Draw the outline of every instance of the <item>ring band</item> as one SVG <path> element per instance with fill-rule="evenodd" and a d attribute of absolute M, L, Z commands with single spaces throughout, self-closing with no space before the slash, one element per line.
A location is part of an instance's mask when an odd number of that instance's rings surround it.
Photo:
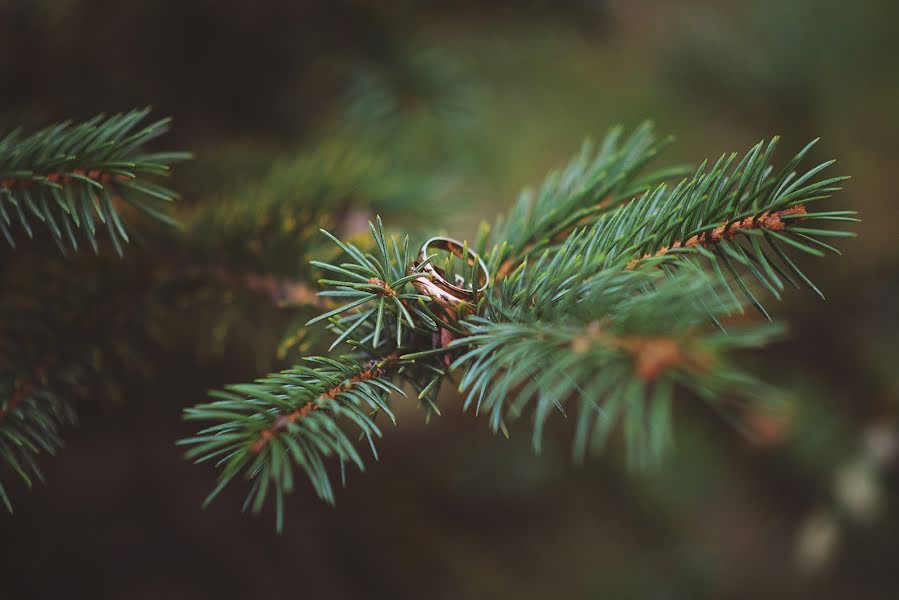
<path fill-rule="evenodd" d="M 464 259 L 469 266 L 477 263 L 479 270 L 477 294 L 479 294 L 486 290 L 490 282 L 490 275 L 486 265 L 479 255 L 469 248 L 467 248 L 468 257 L 464 256 L 466 249 L 463 243 L 451 238 L 441 237 L 433 237 L 426 241 L 420 248 L 419 257 L 420 264 L 427 261 L 429 248 L 445 250 L 458 257 Z M 472 290 L 460 287 L 448 281 L 441 270 L 428 261 L 423 268 L 424 272 L 430 275 L 434 284 L 460 301 L 466 301 L 472 299 L 476 293 Z"/>

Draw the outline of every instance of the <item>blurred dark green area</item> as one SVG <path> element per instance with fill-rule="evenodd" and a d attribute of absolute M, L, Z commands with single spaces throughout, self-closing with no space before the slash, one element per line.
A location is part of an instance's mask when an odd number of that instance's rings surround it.
<path fill-rule="evenodd" d="M 180 422 L 180 409 L 201 401 L 207 388 L 252 378 L 280 364 L 275 349 L 288 319 L 275 307 L 241 314 L 221 353 L 199 359 L 183 349 L 158 354 L 152 375 L 124 382 L 121 403 L 92 398 L 61 455 L 43 462 L 49 486 L 15 496 L 16 516 L 0 518 L 0 597 L 184 598 L 309 597 L 320 598 L 894 598 L 899 596 L 899 486 L 897 416 L 899 405 L 899 222 L 894 179 L 899 169 L 899 4 L 889 1 L 802 0 L 643 2 L 588 0 L 513 2 L 395 2 L 0 0 L 0 130 L 146 105 L 176 121 L 165 147 L 193 149 L 198 159 L 179 168 L 174 184 L 184 195 L 184 213 L 253 191 L 253 183 L 290 158 L 334 147 L 378 157 L 385 179 L 416 178 L 421 194 L 409 218 L 385 205 L 389 226 L 472 237 L 479 223 L 506 209 L 522 185 L 534 185 L 575 152 L 584 136 L 599 137 L 614 123 L 632 126 L 648 116 L 679 139 L 663 161 L 695 163 L 781 133 L 781 158 L 821 135 L 812 159 L 838 158 L 837 171 L 854 177 L 830 206 L 861 210 L 860 238 L 840 244 L 845 256 L 804 263 L 827 297 L 826 303 L 801 290 L 768 307 L 791 330 L 784 342 L 745 359 L 790 396 L 785 418 L 759 417 L 754 436 L 744 437 L 707 407 L 684 398 L 677 407 L 677 447 L 661 470 L 628 474 L 618 449 L 582 468 L 570 464 L 570 428 L 559 418 L 541 457 L 533 456 L 524 422 L 506 439 L 490 436 L 485 422 L 453 408 L 458 399 L 446 392 L 443 417 L 424 424 L 421 414 L 402 410 L 400 426 L 386 432 L 379 463 L 350 478 L 334 509 L 299 491 L 289 501 L 285 534 L 276 537 L 269 514 L 258 520 L 239 514 L 243 491 L 236 486 L 206 510 L 198 507 L 213 483 L 213 471 L 185 463 L 173 441 L 191 431 Z M 306 260 L 280 249 L 278 267 L 290 270 Z M 345 222 L 369 217 L 349 210 Z"/>

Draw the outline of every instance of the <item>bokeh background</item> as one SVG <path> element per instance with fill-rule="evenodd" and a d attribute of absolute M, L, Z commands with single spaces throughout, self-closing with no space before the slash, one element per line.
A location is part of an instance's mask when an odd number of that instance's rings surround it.
<path fill-rule="evenodd" d="M 293 316 L 270 302 L 239 303 L 228 313 L 229 333 L 149 351 L 154 370 L 120 379 L 117 393 L 95 390 L 60 456 L 43 462 L 49 486 L 15 494 L 16 515 L 0 515 L 0 598 L 759 598 L 899 598 L 899 374 L 899 222 L 895 178 L 899 170 L 899 4 L 890 0 L 626 1 L 472 1 L 0 0 L 0 130 L 152 105 L 155 113 L 176 118 L 165 147 L 192 149 L 198 158 L 179 169 L 173 186 L 183 192 L 183 214 L 229 199 L 279 165 L 335 146 L 378 158 L 385 180 L 416 179 L 420 194 L 389 214 L 389 226 L 469 237 L 508 206 L 523 185 L 534 185 L 575 152 L 583 138 L 652 118 L 660 132 L 678 136 L 667 161 L 695 163 L 781 133 L 781 159 L 820 135 L 813 159 L 838 158 L 837 170 L 854 177 L 831 206 L 861 210 L 860 237 L 840 244 L 845 256 L 804 262 L 828 301 L 801 290 L 768 308 L 791 329 L 786 340 L 746 359 L 789 394 L 789 409 L 777 419 L 763 418 L 744 436 L 705 407 L 685 397 L 677 406 L 675 449 L 659 470 L 627 473 L 619 448 L 581 468 L 570 464 L 570 428 L 558 421 L 541 456 L 532 455 L 526 423 L 497 439 L 446 390 L 442 417 L 425 424 L 420 412 L 402 411 L 400 426 L 385 433 L 380 462 L 351 478 L 332 509 L 301 488 L 288 502 L 285 534 L 275 535 L 271 513 L 255 519 L 240 512 L 244 489 L 235 486 L 204 511 L 199 506 L 215 479 L 212 470 L 187 464 L 173 441 L 192 432 L 180 419 L 180 410 L 203 400 L 207 388 L 251 379 L 291 359 L 277 348 Z M 349 185 L 340 220 L 349 232 L 372 213 Z M 281 253 L 287 264 L 308 259 Z"/>

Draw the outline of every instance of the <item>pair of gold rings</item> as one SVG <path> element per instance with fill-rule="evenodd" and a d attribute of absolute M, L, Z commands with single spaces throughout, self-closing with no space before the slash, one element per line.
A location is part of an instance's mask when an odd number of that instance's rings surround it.
<path fill-rule="evenodd" d="M 413 286 L 421 293 L 430 297 L 439 304 L 447 308 L 457 308 L 461 305 L 471 304 L 477 295 L 486 290 L 490 282 L 490 275 L 486 265 L 479 255 L 458 241 L 448 237 L 433 237 L 426 241 L 420 248 L 418 261 L 413 268 L 422 270 L 423 276 L 412 281 Z M 454 282 L 447 281 L 447 274 L 438 266 L 429 260 L 431 250 L 446 250 L 455 256 L 464 260 L 468 266 L 478 265 L 478 275 L 477 288 L 472 284 L 471 288 L 461 287 L 465 284 L 464 278 L 457 274 Z"/>

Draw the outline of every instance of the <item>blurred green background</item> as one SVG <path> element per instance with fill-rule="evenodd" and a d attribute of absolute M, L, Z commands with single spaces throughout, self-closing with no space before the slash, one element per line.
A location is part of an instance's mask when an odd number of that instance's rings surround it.
<path fill-rule="evenodd" d="M 0 130 L 150 105 L 176 122 L 164 145 L 194 150 L 197 159 L 179 168 L 173 186 L 184 194 L 183 212 L 228 198 L 287 158 L 335 146 L 368 153 L 382 160 L 385 177 L 414 177 L 426 182 L 413 212 L 391 212 L 389 226 L 472 238 L 479 223 L 507 209 L 522 185 L 538 185 L 548 170 L 564 163 L 586 136 L 600 137 L 611 125 L 653 119 L 659 132 L 677 134 L 665 161 L 695 163 L 782 134 L 781 161 L 814 137 L 822 137 L 812 159 L 838 158 L 837 171 L 854 177 L 830 206 L 861 210 L 860 238 L 841 244 L 844 256 L 805 264 L 828 301 L 801 290 L 768 309 L 791 328 L 787 339 L 747 360 L 790 395 L 789 409 L 778 419 L 759 417 L 751 435 L 742 435 L 708 408 L 685 397 L 676 408 L 676 448 L 658 471 L 628 474 L 618 449 L 582 468 L 571 465 L 567 423 L 556 422 L 542 456 L 533 457 L 525 424 L 497 439 L 446 390 L 442 417 L 425 425 L 421 414 L 404 410 L 399 428 L 386 431 L 379 463 L 351 478 L 332 509 L 301 490 L 289 500 L 284 535 L 276 536 L 270 514 L 256 519 L 240 514 L 243 490 L 236 485 L 205 511 L 198 506 L 213 483 L 212 470 L 187 464 L 173 442 L 191 432 L 180 420 L 180 409 L 202 401 L 207 388 L 255 377 L 282 364 L 275 352 L 285 320 L 276 307 L 258 308 L 214 357 L 161 352 L 153 378 L 125 383 L 124 403 L 97 401 L 84 409 L 62 455 L 44 463 L 49 486 L 18 497 L 15 517 L 0 516 L 0 595 L 4 598 L 86 597 L 97 598 L 899 598 L 899 374 L 899 218 L 893 180 L 899 169 L 899 4 L 890 0 L 626 1 L 400 1 L 0 0 Z"/>

